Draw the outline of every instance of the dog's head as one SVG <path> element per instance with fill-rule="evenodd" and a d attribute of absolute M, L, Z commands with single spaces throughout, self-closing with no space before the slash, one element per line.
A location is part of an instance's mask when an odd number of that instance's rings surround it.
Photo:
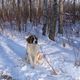
<path fill-rule="evenodd" d="M 38 39 L 35 35 L 31 35 L 25 40 L 30 44 L 37 44 L 38 43 Z"/>

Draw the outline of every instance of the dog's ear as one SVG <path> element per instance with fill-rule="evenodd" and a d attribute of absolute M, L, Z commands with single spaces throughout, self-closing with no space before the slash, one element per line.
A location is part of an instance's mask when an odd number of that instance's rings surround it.
<path fill-rule="evenodd" d="M 26 39 L 27 42 L 31 44 L 31 42 L 32 44 L 34 39 L 33 36 L 32 35 L 30 36 Z"/>
<path fill-rule="evenodd" d="M 30 35 L 27 39 L 26 37 L 26 40 L 29 44 L 30 42 L 31 36 L 30 38 Z"/>
<path fill-rule="evenodd" d="M 26 40 L 29 44 L 29 40 L 31 39 L 27 38 L 26 39 Z"/>
<path fill-rule="evenodd" d="M 35 43 L 38 44 L 38 39 L 39 38 L 35 37 L 36 40 Z"/>

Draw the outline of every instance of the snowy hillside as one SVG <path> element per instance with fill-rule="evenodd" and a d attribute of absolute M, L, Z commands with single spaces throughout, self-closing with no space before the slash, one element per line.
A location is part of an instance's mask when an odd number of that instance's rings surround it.
<path fill-rule="evenodd" d="M 6 76 L 3 75 L 7 75 L 7 79 L 6 80 L 12 80 L 10 79 L 15 80 L 80 80 L 80 67 L 77 67 L 74 65 L 75 57 L 74 53 L 73 48 L 68 45 L 65 48 L 63 47 L 59 44 L 56 43 L 58 42 L 54 42 L 50 40 L 46 37 L 39 35 L 37 33 L 38 30 L 37 29 L 35 34 L 40 37 L 39 40 L 39 44 L 43 53 L 44 54 L 45 54 L 48 61 L 49 61 L 50 65 L 48 64 L 45 59 L 42 59 L 41 64 L 38 65 L 37 64 L 35 69 L 31 68 L 31 66 L 30 65 L 26 63 L 25 59 L 26 55 L 26 43 L 25 36 L 29 34 L 25 33 L 27 34 L 23 33 L 20 33 L 15 31 L 11 31 L 7 29 L 7 30 L 5 29 L 2 35 L 2 32 L 0 35 L 0 80 L 4 80 L 6 79 L 2 79 Z M 57 75 L 54 75 L 51 67 L 49 66 L 51 65 L 53 67 L 57 73 Z M 32 31 L 33 33 L 35 32 L 33 31 Z M 29 29 L 28 31 L 30 31 Z"/>

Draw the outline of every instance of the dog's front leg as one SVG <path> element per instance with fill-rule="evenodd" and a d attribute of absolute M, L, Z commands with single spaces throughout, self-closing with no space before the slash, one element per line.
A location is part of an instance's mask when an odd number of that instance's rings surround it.
<path fill-rule="evenodd" d="M 31 66 L 34 67 L 34 63 L 32 57 L 32 55 L 30 54 L 28 55 Z"/>
<path fill-rule="evenodd" d="M 34 67 L 36 65 L 37 57 L 35 54 L 34 61 Z"/>
<path fill-rule="evenodd" d="M 35 55 L 34 58 L 34 67 L 36 65 L 37 61 L 37 55 Z"/>

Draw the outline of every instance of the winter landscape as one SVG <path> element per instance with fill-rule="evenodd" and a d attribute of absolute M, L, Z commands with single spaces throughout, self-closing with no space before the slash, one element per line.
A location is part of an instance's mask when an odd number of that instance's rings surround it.
<path fill-rule="evenodd" d="M 80 1 L 78 0 L 1 0 L 0 3 L 0 80 L 80 80 Z M 31 35 L 35 35 L 38 39 L 38 44 L 42 55 L 43 55 L 39 63 L 37 64 L 36 64 L 35 68 L 32 68 L 31 64 L 27 63 L 27 53 L 28 55 L 27 46 L 28 48 L 26 39 Z"/>

